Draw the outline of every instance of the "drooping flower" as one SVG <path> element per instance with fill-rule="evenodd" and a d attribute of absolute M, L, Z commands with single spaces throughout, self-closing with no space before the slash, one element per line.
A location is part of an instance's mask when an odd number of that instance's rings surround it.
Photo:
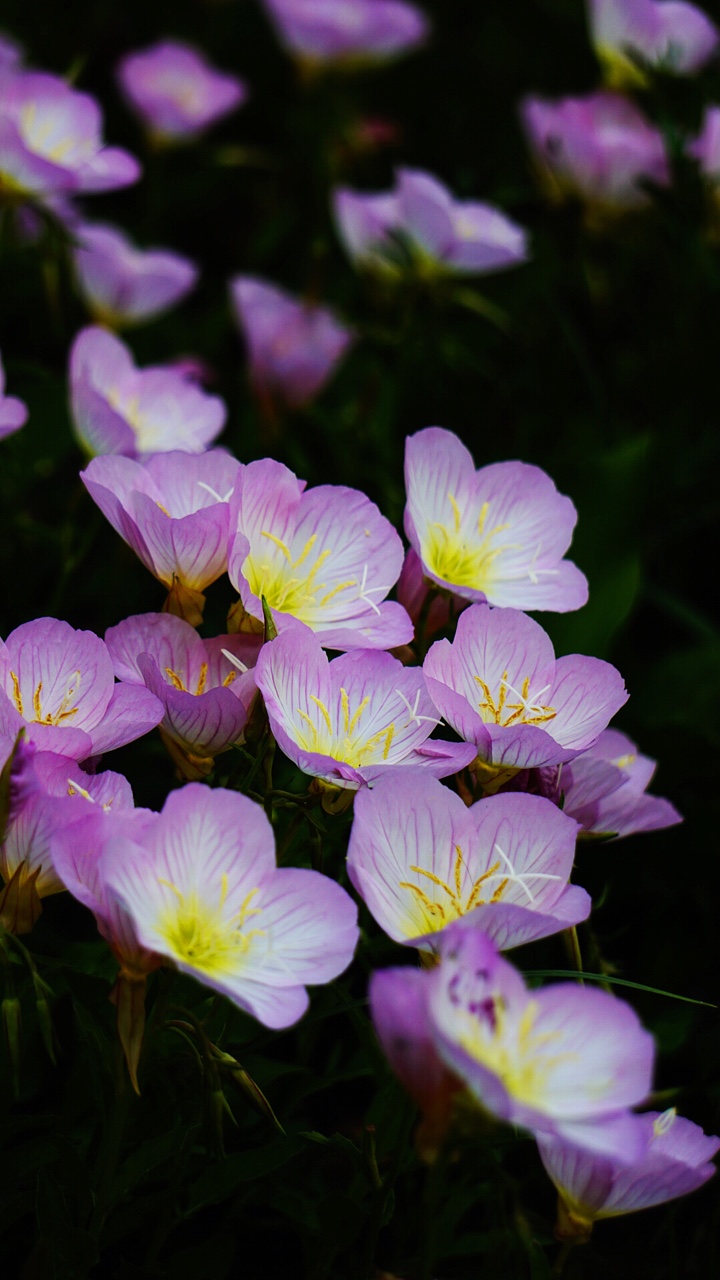
<path fill-rule="evenodd" d="M 406 440 L 405 471 L 406 492 L 405 533 L 422 563 L 425 576 L 440 587 L 466 599 L 527 610 L 569 611 L 581 607 L 587 600 L 587 580 L 573 563 L 562 558 L 570 543 L 577 516 L 571 500 L 558 493 L 550 477 L 537 467 L 518 462 L 502 462 L 476 470 L 470 453 L 454 433 L 431 426 Z"/>
<path fill-rule="evenodd" d="M 528 97 L 522 105 L 521 114 L 527 137 L 545 187 L 552 199 L 562 199 L 569 195 L 578 197 L 600 213 L 634 210 L 650 204 L 650 195 L 643 185 L 648 182 L 661 187 L 670 184 L 670 170 L 663 136 L 643 115 L 631 101 L 617 94 L 602 92 L 579 98 L 569 98 L 554 102 Z"/>
<path fill-rule="evenodd" d="M 390 765 L 419 766 L 438 777 L 448 776 L 468 764 L 474 753 L 468 745 L 428 739 L 438 721 L 426 690 L 421 669 L 404 666 L 389 654 L 357 649 L 329 661 L 318 639 L 307 628 L 295 626 L 262 647 L 256 667 L 256 683 L 263 695 L 272 731 L 283 751 L 304 772 L 324 779 L 335 787 L 354 790 L 380 777 Z"/>
<path fill-rule="evenodd" d="M 428 34 L 428 23 L 422 13 L 406 0 L 265 0 L 265 5 L 275 25 L 281 40 L 291 54 L 306 63 L 315 64 L 329 63 L 349 67 L 387 61 L 408 52 L 423 42 Z"/>
<path fill-rule="evenodd" d="M 261 807 L 240 794 L 192 783 L 170 794 L 159 817 L 133 843 L 120 839 L 107 844 L 99 868 L 108 897 L 126 908 L 142 945 L 224 995 L 271 1028 L 287 1027 L 300 1018 L 309 1004 L 305 984 L 327 983 L 344 970 L 351 961 L 358 935 L 356 906 L 340 886 L 315 871 L 276 867 L 272 828 Z"/>
<path fill-rule="evenodd" d="M 132 457 L 176 450 L 191 453 L 201 453 L 212 443 L 224 426 L 227 411 L 223 400 L 206 393 L 191 379 L 171 366 L 155 366 L 138 370 L 128 348 L 115 336 L 103 328 L 94 326 L 82 330 L 75 338 L 70 353 L 69 372 L 72 422 L 79 442 L 90 454 L 124 454 Z"/>
<path fill-rule="evenodd" d="M 609 663 L 591 656 L 569 655 L 556 660 L 551 641 L 539 624 L 518 610 L 473 605 L 460 615 L 454 641 L 441 640 L 434 643 L 425 659 L 424 670 L 430 694 L 442 717 L 467 741 L 476 743 L 479 761 L 494 768 L 515 770 L 541 767 L 570 760 L 593 745 L 612 716 L 624 704 L 628 696 L 620 673 Z"/>
<path fill-rule="evenodd" d="M 115 683 L 110 657 L 103 641 L 90 631 L 75 630 L 66 622 L 50 618 L 41 618 L 21 625 L 0 642 L 0 696 L 6 702 L 5 715 L 17 732 L 24 727 L 27 738 L 41 751 L 48 751 L 82 761 L 131 742 L 148 732 L 160 722 L 163 712 L 161 703 L 149 691 Z"/>
<path fill-rule="evenodd" d="M 559 931 L 587 918 L 592 903 L 584 889 L 568 884 L 574 858 L 577 824 L 544 798 L 518 794 L 496 795 L 467 808 L 460 797 L 433 778 L 411 769 L 392 771 L 356 796 L 347 864 L 351 881 L 384 931 L 396 941 L 434 952 L 440 931 L 459 918 L 484 930 L 501 951 Z"/>
<path fill-rule="evenodd" d="M 655 761 L 639 753 L 634 743 L 619 730 L 607 729 L 602 732 L 594 745 L 563 767 L 559 784 L 562 793 L 564 811 L 576 820 L 584 834 L 621 837 L 644 831 L 656 830 L 681 822 L 682 817 L 669 800 L 645 793 L 657 766 Z"/>
<path fill-rule="evenodd" d="M 581 1242 L 589 1237 L 595 1221 L 637 1211 L 663 1203 L 697 1190 L 717 1172 L 711 1158 L 720 1150 L 720 1138 L 706 1135 L 699 1126 L 680 1116 L 672 1108 L 662 1113 L 648 1112 L 636 1117 L 644 1140 L 640 1155 L 632 1165 L 619 1162 L 608 1155 L 594 1154 L 577 1148 L 559 1137 L 538 1134 L 538 1146 L 545 1169 L 559 1192 L 557 1237 Z"/>
<path fill-rule="evenodd" d="M 275 397 L 293 407 L 306 404 L 318 394 L 328 381 L 353 340 L 353 333 L 338 321 L 330 309 L 303 300 L 272 284 L 252 276 L 236 276 L 229 284 L 235 316 L 246 343 L 252 383 L 259 392 Z"/>
<path fill-rule="evenodd" d="M 196 285 L 199 274 L 197 266 L 184 256 L 167 249 L 138 249 L 124 231 L 112 225 L 81 222 L 71 225 L 74 240 L 73 261 L 78 288 L 94 319 L 113 328 L 133 325 L 154 319 L 178 304 Z"/>
<path fill-rule="evenodd" d="M 305 483 L 280 463 L 267 458 L 241 468 L 230 505 L 231 529 L 237 530 L 229 546 L 228 573 L 241 598 L 242 608 L 260 623 L 263 617 L 261 599 L 264 595 L 279 628 L 292 616 L 313 629 L 321 643 L 335 649 L 390 648 L 412 640 L 413 626 L 401 605 L 384 599 L 398 578 L 403 560 L 402 542 L 392 525 L 363 493 L 343 486 L 321 485 L 305 493 Z"/>
<path fill-rule="evenodd" d="M 262 641 L 260 636 L 222 636 L 203 641 L 191 625 L 180 618 L 167 613 L 141 615 L 126 619 L 108 630 L 105 637 L 117 679 L 149 688 L 162 703 L 164 710 L 161 732 L 170 752 L 186 776 L 198 777 L 208 773 L 213 766 L 215 756 L 235 743 L 241 742 L 256 689 L 253 668 Z"/>
<path fill-rule="evenodd" d="M 60 194 L 101 192 L 126 186 L 138 180 L 141 170 L 136 159 L 124 150 L 105 146 L 102 141 L 102 114 L 95 97 L 71 88 L 62 78 L 43 72 L 18 71 L 4 77 L 2 100 L 0 104 L 0 190 L 15 198 L 33 197 L 40 200 Z"/>
<path fill-rule="evenodd" d="M 165 585 L 169 593 L 167 609 L 196 625 L 202 618 L 204 590 L 226 570 L 229 527 L 229 502 L 241 465 L 220 449 L 197 455 L 178 452 L 158 453 L 143 464 L 122 456 L 95 457 L 80 475 L 90 494 L 119 535 L 131 546 L 147 569 Z"/>
<path fill-rule="evenodd" d="M 519 973 L 499 956 L 493 943 L 479 930 L 461 922 L 449 925 L 438 937 L 440 964 L 422 974 L 421 982 L 408 968 L 374 973 L 370 989 L 371 1012 L 379 997 L 392 984 L 398 1004 L 406 988 L 409 999 L 416 1000 L 422 983 L 427 1019 L 419 1034 L 430 1040 L 438 1057 L 485 1110 L 498 1118 L 536 1133 L 560 1137 L 585 1150 L 610 1155 L 629 1164 L 642 1153 L 643 1141 L 636 1117 L 627 1109 L 642 1102 L 650 1089 L 655 1046 L 651 1036 L 643 1030 L 632 1007 L 600 990 L 567 982 L 529 991 Z"/>
<path fill-rule="evenodd" d="M 199 49 L 177 40 L 161 40 L 153 46 L 124 55 L 117 67 L 117 77 L 124 95 L 153 138 L 165 142 L 184 142 L 194 140 L 209 126 L 241 105 L 247 98 L 247 87 L 237 76 L 217 70 Z"/>
<path fill-rule="evenodd" d="M 696 73 L 710 59 L 717 49 L 720 36 L 717 28 L 702 10 L 683 0 L 588 0 L 588 12 L 592 41 L 602 65 L 606 81 L 611 88 L 635 87 L 646 83 L 645 66 L 679 75 Z"/>
<path fill-rule="evenodd" d="M 359 266 L 383 272 L 397 273 L 406 270 L 423 274 L 484 274 L 520 264 L 528 258 L 526 232 L 493 206 L 475 201 L 458 201 L 434 175 L 418 170 L 401 168 L 397 172 L 395 189 L 385 193 L 364 194 L 348 189 L 337 189 L 333 199 L 335 218 L 340 237 L 350 258 Z"/>
<path fill-rule="evenodd" d="M 21 428 L 27 420 L 28 414 L 27 406 L 18 398 L 11 396 L 5 396 L 5 373 L 1 356 L 0 359 L 0 441 Z"/>

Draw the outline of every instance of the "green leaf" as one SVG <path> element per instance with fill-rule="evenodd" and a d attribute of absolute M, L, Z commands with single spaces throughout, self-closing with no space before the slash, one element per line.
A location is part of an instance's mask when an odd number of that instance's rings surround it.
<path fill-rule="evenodd" d="M 280 1141 L 230 1156 L 221 1162 L 209 1166 L 191 1185 L 188 1191 L 187 1213 L 192 1214 L 207 1205 L 226 1198 L 240 1185 L 256 1180 L 274 1172 L 307 1148 L 301 1137 L 289 1137 Z"/>
<path fill-rule="evenodd" d="M 692 1004 L 715 1009 L 719 1007 L 712 1003 L 671 992 L 610 975 L 564 970 L 545 969 L 524 971 L 525 977 L 534 978 L 566 978 L 581 979 L 616 985 L 620 985 Z"/>

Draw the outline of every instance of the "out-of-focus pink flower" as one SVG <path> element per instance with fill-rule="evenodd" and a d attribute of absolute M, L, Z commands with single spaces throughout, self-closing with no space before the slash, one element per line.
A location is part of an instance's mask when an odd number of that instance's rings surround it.
<path fill-rule="evenodd" d="M 173 452 L 152 455 L 145 464 L 120 456 L 95 457 L 80 475 L 89 493 L 120 536 L 131 546 L 147 569 L 165 585 L 169 593 L 166 609 L 196 625 L 201 622 L 205 589 L 226 570 L 229 530 L 229 501 L 240 470 L 240 463 L 220 449 L 201 454 Z"/>
<path fill-rule="evenodd" d="M 637 1117 L 627 1109 L 642 1102 L 650 1090 L 655 1044 L 629 1005 L 600 990 L 567 982 L 529 991 L 519 972 L 499 956 L 493 943 L 478 929 L 460 921 L 447 927 L 437 938 L 441 964 L 420 974 L 407 968 L 375 972 L 370 983 L 370 1002 L 373 1019 L 378 1005 L 399 1007 L 405 998 L 425 1011 L 418 1020 L 417 1035 L 485 1110 L 502 1120 L 540 1134 L 561 1138 L 586 1151 L 609 1156 L 628 1165 L 639 1158 L 646 1144 Z M 400 1034 L 412 1041 L 413 1029 L 405 1023 Z M 437 1063 L 430 1061 L 430 1070 L 437 1076 Z M 409 1046 L 404 1059 L 413 1055 Z"/>
<path fill-rule="evenodd" d="M 24 56 L 24 51 L 20 43 L 5 33 L 0 33 L 0 75 L 18 67 L 22 61 Z"/>
<path fill-rule="evenodd" d="M 0 193 L 4 189 L 11 196 L 41 198 L 61 194 L 101 192 L 126 186 L 138 180 L 141 171 L 138 162 L 127 151 L 103 145 L 101 109 L 94 97 L 71 88 L 63 79 L 47 73 L 19 71 L 4 78 L 0 114 Z"/>
<path fill-rule="evenodd" d="M 238 107 L 246 100 L 248 92 L 245 84 L 236 76 L 217 70 L 196 47 L 174 40 L 163 40 L 148 48 L 125 55 L 117 66 L 117 77 L 124 95 L 152 136 L 165 142 L 181 142 L 193 140 L 213 123 Z"/>
<path fill-rule="evenodd" d="M 230 999 L 271 1028 L 287 1027 L 297 1021 L 308 1007 L 307 985 L 331 981 L 349 965 L 358 939 L 357 910 L 349 896 L 338 884 L 314 871 L 276 867 L 273 831 L 261 806 L 234 792 L 191 783 L 169 795 L 161 814 L 132 841 L 120 838 L 108 845 L 98 866 L 107 897 L 124 907 L 143 946 Z"/>
<path fill-rule="evenodd" d="M 636 1118 L 645 1143 L 638 1157 L 630 1166 L 609 1156 L 584 1151 L 557 1136 L 537 1134 L 538 1147 L 546 1170 L 559 1192 L 559 1210 L 556 1234 L 560 1239 L 587 1240 L 595 1221 L 637 1211 L 666 1202 L 696 1190 L 716 1173 L 712 1158 L 720 1148 L 720 1138 L 705 1135 L 700 1127 L 680 1116 L 672 1108 L 664 1113 L 648 1112 Z"/>
<path fill-rule="evenodd" d="M 644 84 L 646 80 L 643 68 L 647 66 L 679 75 L 695 73 L 710 59 L 717 49 L 720 36 L 716 27 L 702 10 L 683 0 L 588 0 L 590 30 L 594 46 L 603 66 L 606 82 L 613 88 L 631 87 Z"/>
<path fill-rule="evenodd" d="M 587 918 L 592 905 L 584 889 L 568 884 L 574 859 L 577 824 L 542 797 L 518 794 L 494 795 L 468 808 L 460 797 L 421 770 L 391 770 L 357 795 L 347 858 L 349 878 L 382 928 L 396 941 L 433 954 L 439 933 L 458 918 L 480 927 L 501 951 L 555 933 Z"/>
<path fill-rule="evenodd" d="M 225 635 L 204 641 L 184 619 L 166 613 L 141 615 L 126 619 L 108 630 L 105 638 L 117 679 L 149 688 L 162 703 L 164 710 L 161 732 L 173 758 L 186 776 L 198 778 L 208 774 L 213 767 L 215 755 L 244 740 L 244 731 L 256 689 L 253 669 L 262 640 L 259 636 Z"/>
<path fill-rule="evenodd" d="M 71 228 L 75 241 L 73 259 L 78 289 L 95 319 L 114 328 L 146 322 L 166 312 L 182 300 L 196 285 L 199 273 L 195 264 L 183 256 L 166 249 L 138 249 L 124 232 L 112 225 L 80 223 Z"/>
<path fill-rule="evenodd" d="M 414 49 L 426 39 L 430 28 L 427 19 L 415 6 L 403 0 L 263 0 L 281 40 L 291 54 L 304 62 L 337 64 L 347 67 L 388 61 Z"/>
<path fill-rule="evenodd" d="M 627 736 L 615 729 L 607 729 L 602 732 L 594 745 L 563 767 L 559 781 L 564 810 L 580 824 L 582 832 L 592 835 L 623 837 L 639 832 L 661 829 L 681 822 L 683 818 L 667 799 L 647 794 L 647 788 L 655 771 L 656 761 L 638 753 L 636 746 Z"/>
<path fill-rule="evenodd" d="M 720 186 L 720 107 L 713 105 L 708 105 L 705 110 L 701 131 L 698 137 L 687 148 L 689 154 L 698 161 L 702 173 L 714 187 Z"/>
<path fill-rule="evenodd" d="M 479 761 L 497 771 L 540 768 L 572 759 L 590 747 L 628 697 L 621 675 L 611 664 L 591 656 L 569 655 L 556 660 L 550 639 L 539 624 L 518 610 L 474 605 L 460 615 L 454 641 L 440 640 L 433 644 L 424 662 L 424 671 L 430 695 L 441 715 L 462 738 L 477 745 Z"/>
<path fill-rule="evenodd" d="M 79 443 L 90 454 L 122 454 L 133 457 L 170 451 L 203 452 L 224 427 L 227 407 L 221 399 L 207 394 L 189 378 L 171 366 L 158 366 L 138 370 L 128 349 L 117 337 L 100 327 L 88 327 L 78 334 L 71 349 L 69 370 L 72 420 Z"/>
<path fill-rule="evenodd" d="M 658 186 L 669 186 L 670 172 L 664 140 L 660 130 L 652 126 L 632 102 L 617 94 L 601 92 L 580 98 L 567 98 L 554 103 L 534 97 L 524 100 L 521 111 L 527 137 L 541 176 L 551 196 L 557 200 L 572 194 L 599 210 L 618 211 L 639 209 L 651 201 L 642 184 L 648 181 Z"/>
<path fill-rule="evenodd" d="M 395 188 L 388 193 L 364 194 L 347 189 L 336 189 L 333 199 L 335 218 L 340 237 L 350 258 L 359 266 L 396 274 L 407 270 L 424 274 L 484 274 L 520 264 L 528 258 L 526 232 L 493 206 L 475 201 L 458 201 L 436 177 L 423 171 L 402 168 L 397 171 Z"/>
<path fill-rule="evenodd" d="M 473 749 L 466 744 L 428 739 L 439 720 L 433 713 L 420 668 L 405 667 L 390 654 L 357 650 L 329 661 L 319 641 L 308 628 L 296 625 L 262 647 L 256 668 L 256 681 L 264 699 L 273 733 L 285 754 L 306 773 L 322 778 L 336 788 L 353 790 L 372 783 L 392 766 L 419 767 L 440 778 L 457 772 L 473 759 Z"/>
<path fill-rule="evenodd" d="M 5 715 L 18 733 L 23 727 L 27 737 L 41 751 L 49 751 L 81 761 L 134 741 L 159 723 L 163 713 L 162 705 L 149 691 L 115 683 L 110 657 L 103 641 L 92 632 L 75 630 L 66 622 L 50 618 L 41 618 L 21 625 L 0 642 L 0 696 L 6 703 Z"/>
<path fill-rule="evenodd" d="M 258 391 L 274 396 L 292 407 L 306 404 L 317 395 L 327 382 L 354 339 L 353 333 L 339 322 L 330 309 L 306 302 L 268 282 L 249 276 L 237 276 L 230 283 L 231 298 L 236 318 L 246 343 L 251 379 Z"/>
<path fill-rule="evenodd" d="M 392 525 L 363 493 L 343 486 L 322 485 L 310 490 L 289 469 L 269 458 L 241 467 L 231 503 L 231 539 L 228 558 L 228 576 L 240 594 L 242 607 L 260 626 L 263 618 L 261 599 L 263 595 L 280 630 L 290 617 L 300 620 L 314 631 L 322 644 L 334 649 L 393 648 L 412 640 L 412 624 L 401 604 L 384 600 L 400 573 L 403 554 L 401 540 Z"/>
<path fill-rule="evenodd" d="M 570 499 L 558 493 L 551 479 L 539 468 L 519 462 L 503 462 L 475 470 L 471 454 L 454 433 L 434 426 L 407 438 L 405 458 L 406 505 L 404 522 L 406 535 L 420 559 L 425 576 L 441 588 L 465 599 L 528 610 L 570 611 L 581 607 L 587 600 L 587 578 L 563 556 L 572 539 L 577 514 Z"/>
<path fill-rule="evenodd" d="M 27 420 L 28 414 L 27 406 L 18 398 L 11 396 L 5 396 L 5 374 L 1 356 L 0 359 L 0 441 L 21 428 Z"/>

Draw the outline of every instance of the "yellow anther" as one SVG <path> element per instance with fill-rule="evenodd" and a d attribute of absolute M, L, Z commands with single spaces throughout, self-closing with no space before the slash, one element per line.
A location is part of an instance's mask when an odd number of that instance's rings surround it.
<path fill-rule="evenodd" d="M 323 597 L 319 601 L 320 606 L 323 607 L 338 594 L 347 589 L 358 585 L 356 580 L 349 580 L 339 584 Z"/>
<path fill-rule="evenodd" d="M 200 672 L 196 692 L 196 696 L 202 695 L 204 691 L 207 679 L 208 669 L 208 662 L 203 662 L 200 668 Z"/>
<path fill-rule="evenodd" d="M 166 507 L 160 502 L 156 500 L 156 505 L 164 514 L 170 518 L 170 514 Z"/>
<path fill-rule="evenodd" d="M 370 696 L 368 695 L 360 702 L 347 727 L 347 732 L 352 733 L 357 727 L 364 711 L 370 700 Z"/>
<path fill-rule="evenodd" d="M 383 750 L 383 760 L 386 761 L 389 755 L 395 731 L 395 724 L 393 721 L 388 727 L 385 737 L 385 744 Z"/>
<path fill-rule="evenodd" d="M 229 687 L 235 680 L 237 678 L 238 672 L 237 670 L 233 670 L 225 677 L 222 683 L 222 687 Z"/>
<path fill-rule="evenodd" d="M 313 534 L 307 541 L 298 559 L 294 562 L 292 567 L 296 568 L 303 564 L 317 540 L 317 534 Z"/>
<path fill-rule="evenodd" d="M 344 731 L 346 735 L 349 734 L 349 723 L 350 719 L 349 710 L 349 698 L 347 692 L 344 687 L 341 687 L 340 692 Z"/>
<path fill-rule="evenodd" d="M 16 708 L 20 715 L 24 717 L 23 704 L 18 676 L 12 671 L 10 671 L 10 675 L 13 687 L 13 698 Z"/>
<path fill-rule="evenodd" d="M 289 563 L 292 564 L 292 556 L 287 544 L 278 537 L 272 533 L 261 529 L 261 536 L 270 540 L 283 554 Z"/>
<path fill-rule="evenodd" d="M 457 501 L 452 493 L 448 492 L 447 496 L 453 510 L 455 533 L 459 533 L 461 522 L 461 513 Z"/>
<path fill-rule="evenodd" d="M 179 691 L 186 691 L 184 683 L 180 676 L 172 669 L 166 666 L 165 671 L 175 689 Z"/>
<path fill-rule="evenodd" d="M 320 711 L 325 721 L 328 730 L 330 734 L 334 733 L 331 718 L 328 709 L 322 701 L 311 693 L 309 696 L 311 701 L 313 701 Z"/>
<path fill-rule="evenodd" d="M 33 695 L 33 708 L 35 712 L 36 722 L 42 722 L 42 710 L 40 698 L 43 686 L 42 679 L 38 684 Z"/>
<path fill-rule="evenodd" d="M 478 517 L 478 530 L 479 536 L 483 534 L 485 524 L 489 508 L 489 504 L 486 500 L 481 506 Z"/>
<path fill-rule="evenodd" d="M 79 794 L 89 801 L 94 803 L 89 791 L 84 788 L 78 783 L 71 781 L 67 791 L 68 796 L 72 796 Z"/>

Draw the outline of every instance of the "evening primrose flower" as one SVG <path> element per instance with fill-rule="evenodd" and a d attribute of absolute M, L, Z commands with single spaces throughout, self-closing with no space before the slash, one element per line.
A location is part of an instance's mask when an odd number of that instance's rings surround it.
<path fill-rule="evenodd" d="M 630 1166 L 610 1157 L 581 1150 L 559 1137 L 537 1134 L 538 1146 L 545 1169 L 559 1192 L 557 1237 L 581 1242 L 589 1237 L 595 1221 L 633 1212 L 667 1202 L 696 1190 L 716 1173 L 712 1158 L 720 1148 L 720 1137 L 705 1135 L 699 1126 L 680 1116 L 672 1108 L 662 1113 L 648 1111 L 635 1119 L 643 1139 L 642 1151 Z"/>
<path fill-rule="evenodd" d="M 260 636 L 238 635 L 202 640 L 193 627 L 181 618 L 166 613 L 140 615 L 126 619 L 106 632 L 105 639 L 117 679 L 149 688 L 163 705 L 164 715 L 160 727 L 163 738 L 174 759 L 186 776 L 198 778 L 212 770 L 215 756 L 244 739 L 244 731 L 256 690 L 253 668 L 262 641 Z"/>
<path fill-rule="evenodd" d="M 134 457 L 175 450 L 192 453 L 202 453 L 221 431 L 226 419 L 226 406 L 220 398 L 208 395 L 191 379 L 171 366 L 153 366 L 138 370 L 128 348 L 104 328 L 93 326 L 82 330 L 76 337 L 70 352 L 69 373 L 72 421 L 79 443 L 91 454 L 122 454 Z"/>
<path fill-rule="evenodd" d="M 250 276 L 236 276 L 229 282 L 234 313 L 245 340 L 252 383 L 259 393 L 278 397 L 290 406 L 305 405 L 322 390 L 353 341 L 353 333 L 340 323 L 330 309 L 305 301 L 266 281 Z"/>
<path fill-rule="evenodd" d="M 573 611 L 587 601 L 587 580 L 574 564 L 562 558 L 572 539 L 577 513 L 570 499 L 558 493 L 551 479 L 539 468 L 519 462 L 502 462 L 476 470 L 471 454 L 453 432 L 431 426 L 407 438 L 405 458 L 406 507 L 405 532 L 422 565 L 425 576 L 436 585 L 465 599 L 527 610 Z"/>
<path fill-rule="evenodd" d="M 228 576 L 240 594 L 241 606 L 260 628 L 263 616 L 261 600 L 264 596 L 279 629 L 292 617 L 311 627 L 322 644 L 334 649 L 391 648 L 411 641 L 413 626 L 402 605 L 384 600 L 400 574 L 403 557 L 401 540 L 391 524 L 362 492 L 342 486 L 322 485 L 305 492 L 305 484 L 281 463 L 266 459 L 241 467 L 230 505 L 230 528 L 237 531 L 231 539 L 228 558 Z"/>
<path fill-rule="evenodd" d="M 646 793 L 655 770 L 657 762 L 639 753 L 634 743 L 624 734 L 614 729 L 606 729 L 599 736 L 595 744 L 563 767 L 559 781 L 564 811 L 576 820 L 584 834 L 619 838 L 639 832 L 661 829 L 682 822 L 682 816 L 667 799 Z"/>
<path fill-rule="evenodd" d="M 520 264 L 528 258 L 526 232 L 493 206 L 475 201 L 458 201 L 434 175 L 421 170 L 401 168 L 397 171 L 395 188 L 388 192 L 367 194 L 347 189 L 337 189 L 332 200 L 339 235 L 348 254 L 356 265 L 385 273 L 397 273 L 404 270 L 430 275 L 439 274 L 461 275 L 484 274 Z"/>
<path fill-rule="evenodd" d="M 30 197 L 40 200 L 58 195 L 98 192 L 124 187 L 137 181 L 141 171 L 138 162 L 126 151 L 105 146 L 102 141 L 102 113 L 95 98 L 72 88 L 61 78 L 47 73 L 20 70 L 4 75 L 0 117 L 0 194 L 14 199 Z"/>
<path fill-rule="evenodd" d="M 442 716 L 466 742 L 475 742 L 479 761 L 494 768 L 514 770 L 538 768 L 571 760 L 590 747 L 628 697 L 621 675 L 611 664 L 591 656 L 571 655 L 556 660 L 550 639 L 537 622 L 515 609 L 494 609 L 479 603 L 461 613 L 453 642 L 443 639 L 432 644 L 423 668 L 432 700 Z"/>
<path fill-rule="evenodd" d="M 165 585 L 169 593 L 167 609 L 195 625 L 201 621 L 205 599 L 204 590 L 226 570 L 230 510 L 228 505 L 241 465 L 223 450 L 213 450 L 197 455 L 174 451 L 153 455 L 144 464 L 122 456 L 95 457 L 80 475 L 89 493 L 119 535 L 131 546 L 147 569 Z"/>
<path fill-rule="evenodd" d="M 18 627 L 0 645 L 0 697 L 4 702 L 4 716 L 16 733 L 23 729 L 28 740 L 40 751 L 48 751 L 82 761 L 135 740 L 155 727 L 162 717 L 162 705 L 150 691 L 115 683 L 110 657 L 103 641 L 90 631 L 75 630 L 66 622 L 50 618 L 39 618 Z"/>
<path fill-rule="evenodd" d="M 28 414 L 27 407 L 24 402 L 13 396 L 5 396 L 5 374 L 1 356 L 0 359 L 0 441 L 21 428 L 27 420 Z"/>
<path fill-rule="evenodd" d="M 466 744 L 428 739 L 440 720 L 433 711 L 420 668 L 405 667 L 389 654 L 357 650 L 329 661 L 318 640 L 306 627 L 291 627 L 261 649 L 256 668 L 256 682 L 264 698 L 272 731 L 283 751 L 304 772 L 323 779 L 337 787 L 353 790 L 376 780 L 392 765 L 417 766 L 439 778 L 457 772 L 473 758 L 473 749 Z"/>
<path fill-rule="evenodd" d="M 155 140 L 167 143 L 192 142 L 209 126 L 241 105 L 247 98 L 247 87 L 238 77 L 215 69 L 201 50 L 183 42 L 165 39 L 147 48 L 126 54 L 117 65 L 117 77 L 123 94 Z"/>
<path fill-rule="evenodd" d="M 462 923 L 450 924 L 438 937 L 440 963 L 420 977 L 406 968 L 374 973 L 370 988 L 371 1013 L 380 997 L 387 1002 L 388 988 L 394 988 L 397 1003 L 407 989 L 415 1000 L 422 982 L 427 1018 L 419 1033 L 430 1040 L 436 1055 L 487 1113 L 537 1134 L 562 1138 L 583 1150 L 610 1155 L 629 1165 L 640 1156 L 644 1144 L 636 1119 L 627 1109 L 643 1101 L 650 1088 L 655 1044 L 629 1005 L 601 990 L 567 982 L 529 991 L 519 972 L 499 956 L 494 944 L 478 929 Z"/>
<path fill-rule="evenodd" d="M 428 32 L 428 21 L 415 6 L 403 0 L 263 0 L 283 43 L 291 54 L 305 63 L 338 65 L 344 68 L 388 61 L 410 51 L 424 41 Z"/>
<path fill-rule="evenodd" d="M 496 795 L 468 808 L 460 797 L 436 780 L 413 769 L 392 770 L 357 795 L 346 863 L 351 881 L 384 931 L 394 940 L 433 953 L 440 932 L 458 918 L 478 926 L 503 950 L 557 932 L 587 918 L 592 904 L 584 889 L 568 884 L 574 858 L 577 824 L 542 797 L 518 794 Z"/>
<path fill-rule="evenodd" d="M 76 222 L 71 224 L 74 243 L 72 258 L 78 290 L 95 320 L 116 329 L 152 320 L 174 307 L 195 287 L 199 274 L 197 266 L 186 257 L 168 249 L 160 248 L 139 249 L 121 228 L 108 224 Z"/>
<path fill-rule="evenodd" d="M 602 65 L 606 82 L 611 88 L 635 87 L 646 84 L 645 66 L 680 75 L 696 73 L 710 59 L 717 49 L 720 33 L 706 14 L 694 5 L 680 0 L 588 0 L 589 19 L 592 41 Z"/>
<path fill-rule="evenodd" d="M 107 844 L 99 866 L 107 897 L 127 910 L 141 944 L 182 971 L 224 995 L 274 1030 L 297 1022 L 308 1006 L 306 984 L 325 984 L 340 974 L 350 962 L 357 942 L 357 909 L 347 893 L 336 883 L 314 871 L 276 867 L 273 830 L 261 806 L 237 793 L 192 783 L 170 794 L 160 815 L 133 842 L 120 838 Z"/>

